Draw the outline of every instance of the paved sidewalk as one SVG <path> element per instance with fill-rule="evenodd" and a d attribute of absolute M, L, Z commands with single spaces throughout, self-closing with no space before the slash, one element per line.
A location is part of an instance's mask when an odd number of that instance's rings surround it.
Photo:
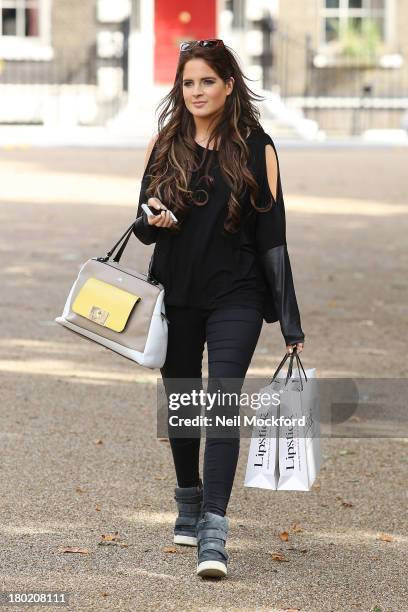
<path fill-rule="evenodd" d="M 172 544 L 175 475 L 168 443 L 155 438 L 155 381 L 160 372 L 146 370 L 61 328 L 53 320 L 60 312 L 80 264 L 89 257 L 105 253 L 129 225 L 136 212 L 143 150 L 90 149 L 6 150 L 0 160 L 0 225 L 2 229 L 1 372 L 1 545 L 0 558 L 2 590 L 67 591 L 74 611 L 239 610 L 365 611 L 402 612 L 408 610 L 407 574 L 408 542 L 407 497 L 408 439 L 323 439 L 324 464 L 312 492 L 272 492 L 242 487 L 249 440 L 242 439 L 240 458 L 228 514 L 232 525 L 228 545 L 230 556 L 229 578 L 220 582 L 205 581 L 195 576 L 195 550 L 166 551 Z M 406 377 L 408 227 L 406 148 L 338 149 L 282 149 L 279 154 L 287 214 L 288 244 L 306 339 L 302 360 L 305 367 L 316 367 L 319 377 Z M 248 376 L 270 377 L 286 349 L 277 324 L 264 326 Z M 152 247 L 130 242 L 125 256 L 128 263 L 146 270 Z M 84 553 L 61 553 L 65 547 L 79 547 Z M 271 553 L 283 553 L 285 561 L 274 561 Z M 289 541 L 281 541 L 279 533 L 288 531 Z M 101 537 L 118 532 L 111 542 Z"/>

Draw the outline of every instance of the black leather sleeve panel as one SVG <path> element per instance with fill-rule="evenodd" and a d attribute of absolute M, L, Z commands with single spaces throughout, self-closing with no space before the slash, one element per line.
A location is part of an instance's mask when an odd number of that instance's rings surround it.
<path fill-rule="evenodd" d="M 272 206 L 269 211 L 257 213 L 256 228 L 256 242 L 258 254 L 269 286 L 273 297 L 273 302 L 280 322 L 281 330 L 287 344 L 293 344 L 304 341 L 305 335 L 302 330 L 300 316 L 296 297 L 289 255 L 286 240 L 286 222 L 284 200 L 282 190 L 278 155 L 272 139 L 268 134 L 264 133 L 264 139 L 261 144 L 262 149 L 259 153 L 259 165 L 261 172 L 259 179 L 260 191 L 260 205 L 265 207 L 272 201 Z M 278 175 L 276 201 L 270 189 L 267 175 L 265 149 L 266 144 L 271 145 L 274 150 L 278 167 Z"/>
<path fill-rule="evenodd" d="M 294 344 L 298 342 L 304 342 L 305 335 L 302 330 L 300 316 L 294 286 L 290 261 L 286 245 L 281 245 L 272 248 L 265 252 L 260 257 L 266 278 L 272 292 L 275 308 L 279 319 L 282 335 L 284 336 L 286 344 Z"/>

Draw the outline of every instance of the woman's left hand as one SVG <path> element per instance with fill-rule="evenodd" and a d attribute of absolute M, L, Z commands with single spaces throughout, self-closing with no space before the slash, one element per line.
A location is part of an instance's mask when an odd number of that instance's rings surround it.
<path fill-rule="evenodd" d="M 286 345 L 287 353 L 292 354 L 295 346 L 298 354 L 301 353 L 304 347 L 304 343 L 300 342 L 292 345 Z"/>

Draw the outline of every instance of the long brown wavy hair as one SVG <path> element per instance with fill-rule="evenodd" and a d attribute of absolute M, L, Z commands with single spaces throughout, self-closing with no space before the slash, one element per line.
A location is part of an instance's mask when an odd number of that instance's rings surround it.
<path fill-rule="evenodd" d="M 178 217 L 179 223 L 168 229 L 172 232 L 178 233 L 192 205 L 203 206 L 208 200 L 208 193 L 203 189 L 193 190 L 189 188 L 192 174 L 202 166 L 206 158 L 209 158 L 202 178 L 210 189 L 214 178 L 208 174 L 210 158 L 206 147 L 199 167 L 197 166 L 194 118 L 183 101 L 183 74 L 186 63 L 193 58 L 202 58 L 218 75 L 225 82 L 232 76 L 234 80 L 233 90 L 227 97 L 217 123 L 212 127 L 208 144 L 218 142 L 218 162 L 225 181 L 231 191 L 224 226 L 225 232 L 236 233 L 239 229 L 242 213 L 240 201 L 249 188 L 250 203 L 254 209 L 264 211 L 270 208 L 258 208 L 256 204 L 259 194 L 259 187 L 253 175 L 247 166 L 250 150 L 245 140 L 253 129 L 262 128 L 259 121 L 260 112 L 253 102 L 264 99 L 250 90 L 244 81 L 245 77 L 231 48 L 224 45 L 208 49 L 197 45 L 191 49 L 180 54 L 173 86 L 171 90 L 160 102 L 157 108 L 164 107 L 158 118 L 158 136 L 155 144 L 156 152 L 149 173 L 151 180 L 146 192 L 146 197 L 157 197 Z M 200 200 L 198 196 L 204 193 L 204 200 Z"/>

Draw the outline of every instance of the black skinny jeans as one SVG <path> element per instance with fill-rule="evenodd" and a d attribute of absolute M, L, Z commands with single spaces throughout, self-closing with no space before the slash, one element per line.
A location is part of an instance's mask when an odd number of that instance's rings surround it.
<path fill-rule="evenodd" d="M 205 342 L 207 342 L 208 360 L 208 377 L 207 394 L 222 391 L 233 392 L 239 395 L 262 328 L 263 314 L 254 307 L 223 307 L 207 309 L 166 305 L 166 314 L 169 320 L 168 333 L 168 346 L 165 364 L 161 369 L 167 400 L 170 394 L 202 389 L 202 361 Z M 203 511 L 225 516 L 234 480 L 240 446 L 239 427 L 233 436 L 224 436 L 223 429 L 217 434 L 210 426 L 206 431 L 203 473 Z M 200 445 L 199 428 L 189 437 L 178 437 L 172 433 L 175 429 L 169 426 L 169 438 L 179 487 L 190 487 L 199 484 L 199 455 Z M 215 403 L 211 410 L 204 409 L 202 413 L 213 418 L 216 414 L 239 415 L 239 401 L 227 409 Z M 201 408 L 188 405 L 175 411 L 169 409 L 167 414 L 192 417 L 201 413 Z"/>

